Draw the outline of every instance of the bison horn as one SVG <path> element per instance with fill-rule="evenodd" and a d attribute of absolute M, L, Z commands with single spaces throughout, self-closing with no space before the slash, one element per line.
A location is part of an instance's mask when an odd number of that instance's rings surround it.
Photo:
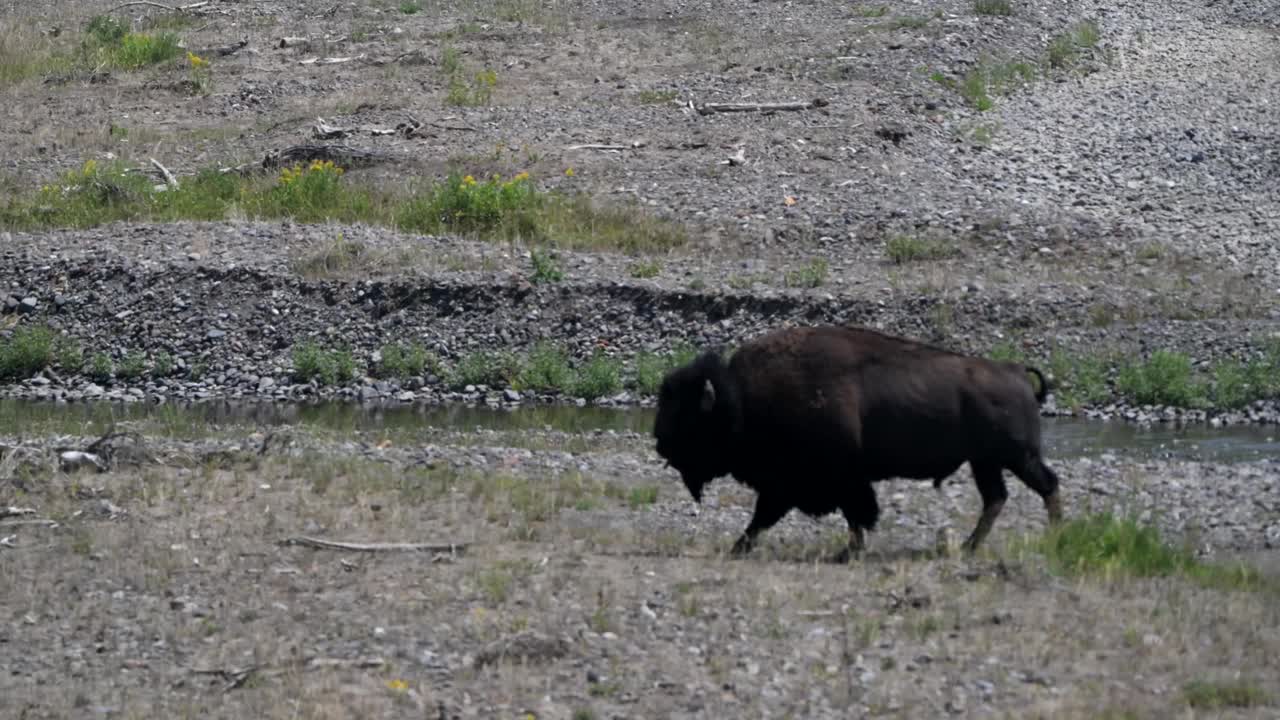
<path fill-rule="evenodd" d="M 701 407 L 704 412 L 710 412 L 715 405 L 716 395 L 715 389 L 711 381 L 708 378 L 704 383 L 703 391 L 701 401 Z"/>

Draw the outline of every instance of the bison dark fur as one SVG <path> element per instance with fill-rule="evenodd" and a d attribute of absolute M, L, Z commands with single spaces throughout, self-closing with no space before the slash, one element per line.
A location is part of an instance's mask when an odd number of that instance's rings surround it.
<path fill-rule="evenodd" d="M 1008 496 L 1003 474 L 1006 468 L 1043 498 L 1051 523 L 1062 519 L 1058 476 L 1042 461 L 1039 407 L 1048 389 L 1041 371 L 1024 365 L 969 356 L 871 330 L 838 326 L 776 329 L 741 346 L 727 364 L 717 352 L 705 352 L 692 362 L 668 372 L 660 389 L 654 431 L 657 453 L 676 469 L 695 501 L 700 502 L 705 485 L 726 474 L 758 492 L 753 518 L 734 546 L 735 555 L 750 550 L 758 534 L 775 524 L 793 508 L 815 517 L 841 510 L 850 528 L 849 543 L 842 556 L 864 549 L 864 531 L 873 530 L 880 513 L 872 483 L 889 478 L 931 479 L 937 485 L 968 461 L 983 501 L 982 514 L 965 545 L 974 551 L 990 530 Z M 1029 371 L 1037 376 L 1039 388 L 1033 387 Z"/>

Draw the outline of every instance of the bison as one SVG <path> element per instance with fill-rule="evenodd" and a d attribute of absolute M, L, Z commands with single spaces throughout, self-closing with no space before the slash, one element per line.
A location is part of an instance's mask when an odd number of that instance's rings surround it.
<path fill-rule="evenodd" d="M 1033 366 L 969 356 L 869 329 L 828 325 L 773 330 L 742 345 L 727 363 L 716 350 L 705 351 L 694 360 L 665 374 L 660 388 L 653 431 L 657 453 L 678 472 L 695 502 L 700 502 L 705 485 L 726 474 L 758 492 L 753 517 L 732 548 L 734 556 L 750 551 L 759 533 L 774 525 L 794 508 L 815 518 L 840 509 L 849 526 L 848 544 L 838 555 L 839 561 L 865 549 L 864 531 L 873 530 L 880 513 L 872 483 L 889 478 L 932 479 L 935 487 L 968 461 L 983 502 L 982 514 L 964 546 L 972 553 L 989 533 L 1008 496 L 1003 471 L 1008 469 L 1043 498 L 1051 524 L 1062 520 L 1058 476 L 1042 461 L 1039 408 L 1049 388 L 1043 374 Z M 1039 388 L 1033 388 L 1030 373 L 1037 375 Z"/>

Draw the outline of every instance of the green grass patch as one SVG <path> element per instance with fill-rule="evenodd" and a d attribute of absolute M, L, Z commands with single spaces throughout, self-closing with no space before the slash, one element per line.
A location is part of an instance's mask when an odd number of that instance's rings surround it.
<path fill-rule="evenodd" d="M 531 280 L 536 283 L 551 283 L 558 282 L 564 279 L 564 273 L 555 254 L 548 250 L 534 248 L 530 254 L 532 270 Z"/>
<path fill-rule="evenodd" d="M 658 276 L 661 272 L 662 268 L 662 264 L 656 260 L 641 260 L 633 263 L 628 267 L 628 271 L 631 277 L 639 279 L 650 279 Z"/>
<path fill-rule="evenodd" d="M 421 12 L 422 6 L 415 0 L 403 0 L 399 5 L 399 9 L 402 14 L 409 15 L 413 15 Z"/>
<path fill-rule="evenodd" d="M 580 369 L 573 390 L 574 396 L 592 400 L 617 394 L 623 387 L 621 376 L 621 361 L 597 351 Z"/>
<path fill-rule="evenodd" d="M 633 488 L 628 495 L 628 505 L 633 509 L 637 509 L 655 504 L 659 493 L 658 487 L 650 485 Z"/>
<path fill-rule="evenodd" d="M 386 345 L 381 349 L 377 373 L 380 378 L 394 378 L 403 380 L 413 377 L 424 377 L 428 375 L 440 375 L 441 365 L 438 356 L 417 344 L 394 343 Z"/>
<path fill-rule="evenodd" d="M 523 372 L 523 360 L 519 355 L 504 351 L 476 351 L 463 356 L 454 367 L 450 377 L 450 386 L 456 390 L 461 390 L 468 386 L 484 386 L 492 388 L 511 387 Z"/>
<path fill-rule="evenodd" d="M 567 353 L 545 341 L 535 345 L 529 353 L 523 369 L 518 378 L 521 388 L 526 388 L 541 392 L 567 392 L 573 388 L 576 378 Z"/>
<path fill-rule="evenodd" d="M 480 182 L 470 175 L 454 175 L 404 195 L 350 183 L 341 167 L 329 161 L 286 167 L 273 177 L 245 177 L 208 170 L 181 180 L 179 189 L 156 189 L 156 181 L 117 162 L 105 168 L 91 161 L 31 193 L 11 193 L 0 199 L 0 229 L 35 230 L 66 227 L 87 228 L 118 221 L 220 220 L 234 215 L 255 219 L 291 218 L 300 223 L 340 222 L 379 225 L 422 234 L 455 234 L 478 239 L 514 241 L 579 250 L 619 250 L 629 253 L 664 252 L 684 244 L 688 236 L 682 226 L 650 215 L 638 206 L 598 206 L 585 196 L 538 190 L 527 172 L 505 179 L 496 176 Z M 360 244 L 338 242 L 327 252 L 307 259 L 308 265 L 294 269 L 307 275 L 325 275 L 359 262 L 365 250 Z"/>
<path fill-rule="evenodd" d="M 974 0 L 973 5 L 974 14 L 982 16 L 1013 16 L 1014 10 L 1009 0 Z"/>
<path fill-rule="evenodd" d="M 349 384 L 357 377 L 357 363 L 351 352 L 345 348 L 326 349 L 310 341 L 297 344 L 292 351 L 293 369 L 293 377 L 297 382 L 306 383 L 313 381 L 320 385 L 329 386 L 337 386 Z"/>
<path fill-rule="evenodd" d="M 639 103 L 644 104 L 666 104 L 678 99 L 678 92 L 671 90 L 641 90 L 637 97 Z"/>
<path fill-rule="evenodd" d="M 1182 689 L 1183 699 L 1190 707 L 1201 710 L 1221 710 L 1234 708 L 1240 709 L 1270 706 L 1273 700 L 1269 693 L 1257 685 L 1247 681 L 1215 682 L 1201 680 L 1188 683 Z"/>
<path fill-rule="evenodd" d="M 1082 21 L 1063 33 L 1056 35 L 1050 40 L 1047 50 L 1046 62 L 1053 68 L 1062 69 L 1068 68 L 1076 63 L 1082 51 L 1095 48 L 1100 39 L 1100 31 L 1096 23 L 1092 21 Z"/>
<path fill-rule="evenodd" d="M 1243 564 L 1219 564 L 1200 561 L 1190 550 L 1165 543 L 1156 527 L 1139 523 L 1136 519 L 1117 517 L 1109 513 L 1097 513 L 1074 518 L 1050 529 L 1033 544 L 1035 549 L 1044 555 L 1054 570 L 1064 574 L 1097 576 L 1109 580 L 1124 578 L 1183 577 L 1209 588 L 1227 590 L 1255 590 L 1264 586 L 1264 578 L 1255 570 Z"/>
<path fill-rule="evenodd" d="M 1190 358 L 1184 354 L 1165 350 L 1157 350 L 1146 361 L 1128 365 L 1120 369 L 1116 381 L 1116 390 L 1127 400 L 1138 405 L 1168 405 L 1180 407 L 1189 407 L 1204 404 L 1207 399 L 1207 388 L 1194 374 Z"/>
<path fill-rule="evenodd" d="M 1105 401 L 1111 395 L 1108 383 L 1108 363 L 1101 358 L 1092 356 L 1074 356 L 1060 350 L 1055 350 L 1049 357 L 1049 371 L 1053 379 L 1053 391 L 1057 405 L 1061 407 L 1079 407 L 1085 405 L 1096 405 Z"/>
<path fill-rule="evenodd" d="M 8 338 L 0 337 L 0 380 L 22 380 L 35 376 L 51 364 L 55 358 L 55 334 L 48 327 L 35 326 L 16 328 Z"/>
<path fill-rule="evenodd" d="M 822 286 L 826 281 L 829 269 L 829 263 L 824 259 L 819 258 L 811 261 L 805 266 L 788 272 L 785 277 L 785 282 L 788 287 L 815 288 Z"/>
<path fill-rule="evenodd" d="M 127 352 L 115 369 L 116 377 L 122 380 L 131 380 L 140 378 L 146 373 L 147 367 L 147 363 L 145 354 L 137 350 Z"/>
<path fill-rule="evenodd" d="M 910 262 L 936 260 L 953 256 L 956 252 L 954 246 L 943 240 L 925 238 L 909 235 L 895 235 L 886 241 L 885 252 L 889 260 L 895 264 L 905 264 Z"/>

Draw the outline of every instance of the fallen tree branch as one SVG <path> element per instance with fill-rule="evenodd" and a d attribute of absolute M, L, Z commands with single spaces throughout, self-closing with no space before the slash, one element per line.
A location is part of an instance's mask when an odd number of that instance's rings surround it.
<path fill-rule="evenodd" d="M 340 541 L 332 541 L 303 536 L 296 536 L 283 539 L 277 544 L 310 547 L 316 549 L 341 550 L 360 552 L 429 552 L 454 554 L 463 552 L 469 544 L 463 543 L 435 544 L 431 543 L 356 543 Z"/>
<path fill-rule="evenodd" d="M 0 506 L 0 519 L 14 517 L 18 517 L 32 515 L 36 514 L 36 510 L 32 508 L 24 508 L 12 506 Z"/>
<path fill-rule="evenodd" d="M 317 117 L 317 122 L 312 127 L 312 135 L 317 139 L 326 140 L 342 139 L 353 132 L 353 129 L 326 124 L 322 117 Z"/>
<path fill-rule="evenodd" d="M 581 144 L 579 145 L 567 146 L 564 150 L 590 150 L 613 151 L 627 150 L 630 146 L 615 144 Z"/>
<path fill-rule="evenodd" d="M 16 519 L 0 520 L 0 527 L 36 526 L 41 527 L 57 527 L 61 524 L 51 519 L 37 518 L 32 519 Z"/>
<path fill-rule="evenodd" d="M 362 54 L 357 56 L 341 57 L 310 58 L 299 61 L 300 65 L 326 65 L 346 63 L 365 59 L 366 55 Z"/>
<path fill-rule="evenodd" d="M 697 112 L 702 115 L 707 115 L 719 112 L 757 112 L 798 111 L 823 107 L 829 104 L 826 100 L 819 98 L 813 100 L 800 102 L 774 103 L 707 103 L 696 107 Z"/>
<path fill-rule="evenodd" d="M 149 158 L 150 162 L 162 175 L 167 185 L 174 189 L 179 189 L 179 184 L 177 180 L 169 170 L 154 158 Z"/>
<path fill-rule="evenodd" d="M 274 667 L 259 665 L 251 665 L 239 668 L 187 668 L 190 672 L 201 675 L 214 675 L 224 680 L 226 684 L 223 689 L 228 692 L 244 685 L 247 680 L 255 674 L 268 675 L 280 675 L 295 669 L 309 670 L 342 668 L 369 669 L 384 667 L 387 663 L 382 658 L 372 657 L 351 659 L 337 658 L 311 657 L 299 661 L 287 663 Z"/>
<path fill-rule="evenodd" d="M 182 6 L 171 6 L 150 0 L 132 0 L 113 7 L 106 12 L 111 13 L 124 8 L 134 6 L 148 6 L 163 9 L 172 12 L 185 12 L 205 6 L 209 4 L 209 0 L 205 0 L 198 2 Z"/>

